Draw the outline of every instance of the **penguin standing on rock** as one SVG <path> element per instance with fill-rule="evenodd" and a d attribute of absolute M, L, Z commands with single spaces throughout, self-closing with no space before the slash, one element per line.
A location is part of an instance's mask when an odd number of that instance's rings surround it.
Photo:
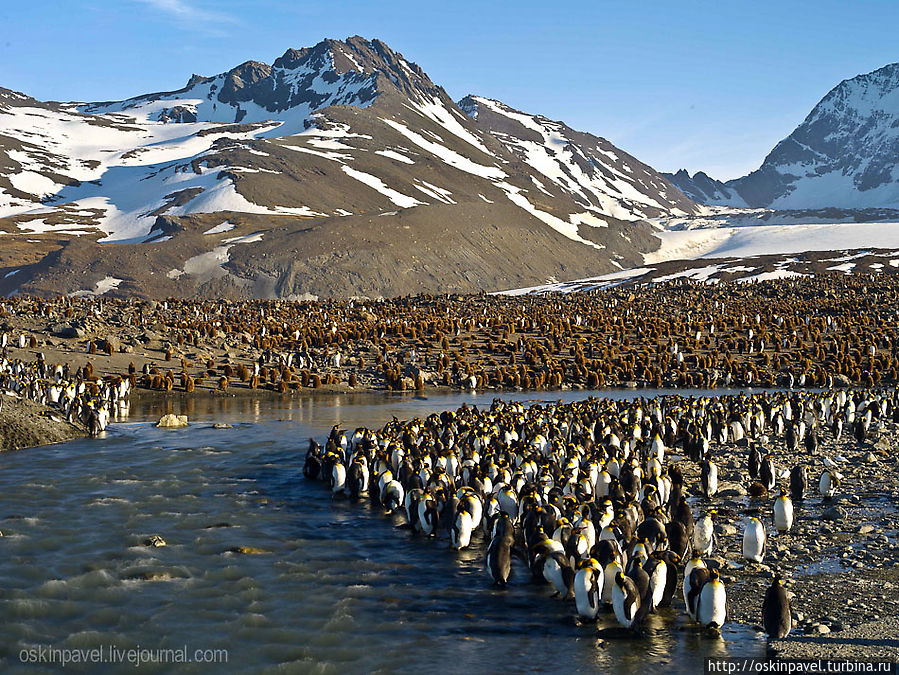
<path fill-rule="evenodd" d="M 776 575 L 766 592 L 762 608 L 762 621 L 765 631 L 770 639 L 782 639 L 790 634 L 792 626 L 792 620 L 791 607 L 788 595 L 779 575 Z"/>
<path fill-rule="evenodd" d="M 761 562 L 764 557 L 766 546 L 766 536 L 764 525 L 756 517 L 750 517 L 744 530 L 742 550 L 744 559 L 753 562 Z"/>
<path fill-rule="evenodd" d="M 793 467 L 790 474 L 790 487 L 791 497 L 793 501 L 803 501 L 804 497 L 804 493 L 807 487 L 806 468 L 804 465 L 798 465 Z"/>
<path fill-rule="evenodd" d="M 778 498 L 776 498 L 773 509 L 773 515 L 774 525 L 777 532 L 783 533 L 787 532 L 791 529 L 793 522 L 793 503 L 783 490 Z"/>
<path fill-rule="evenodd" d="M 718 488 L 718 474 L 717 465 L 711 459 L 708 454 L 701 464 L 701 481 L 702 493 L 707 499 L 711 499 L 717 492 Z"/>
<path fill-rule="evenodd" d="M 825 469 L 819 481 L 819 492 L 824 499 L 827 500 L 831 499 L 835 494 L 840 482 L 841 475 L 833 469 Z"/>

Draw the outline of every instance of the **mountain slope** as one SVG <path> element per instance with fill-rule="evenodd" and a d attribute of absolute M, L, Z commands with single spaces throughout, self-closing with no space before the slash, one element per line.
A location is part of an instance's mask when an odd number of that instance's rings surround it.
<path fill-rule="evenodd" d="M 690 178 L 684 170 L 667 177 L 690 197 L 703 203 L 746 207 L 768 207 L 776 209 L 863 208 L 899 208 L 899 63 L 894 63 L 869 73 L 845 80 L 829 92 L 813 109 L 803 122 L 771 151 L 759 169 L 744 177 L 722 183 L 710 179 L 700 172 Z"/>
<path fill-rule="evenodd" d="M 467 116 L 420 68 L 378 41 L 355 37 L 286 52 L 271 65 L 250 61 L 215 77 L 192 76 L 184 88 L 115 102 L 59 104 L 39 102 L 14 92 L 0 91 L 0 228 L 8 245 L 0 252 L 0 292 L 189 294 L 264 297 L 319 295 L 391 295 L 422 291 L 466 291 L 506 287 L 617 269 L 638 262 L 659 244 L 643 217 L 692 213 L 695 206 L 655 172 L 605 141 L 540 118 L 542 153 L 561 159 L 552 172 L 521 151 L 527 138 L 494 129 L 487 115 Z"/>

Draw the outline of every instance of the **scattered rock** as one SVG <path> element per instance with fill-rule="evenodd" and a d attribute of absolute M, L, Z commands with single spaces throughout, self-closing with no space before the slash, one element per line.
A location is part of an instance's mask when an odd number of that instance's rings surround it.
<path fill-rule="evenodd" d="M 860 534 L 868 534 L 875 531 L 875 527 L 869 524 L 864 524 L 858 528 L 857 532 Z"/>
<path fill-rule="evenodd" d="M 161 536 L 157 535 L 154 535 L 143 541 L 143 545 L 149 547 L 164 547 L 167 545 L 165 540 Z"/>
<path fill-rule="evenodd" d="M 214 429 L 232 429 L 233 425 L 226 423 L 215 423 L 213 426 Z"/>
<path fill-rule="evenodd" d="M 161 417 L 156 426 L 163 428 L 177 428 L 186 427 L 188 424 L 188 419 L 186 415 L 165 414 Z"/>
<path fill-rule="evenodd" d="M 847 516 L 846 510 L 838 506 L 832 506 L 822 512 L 821 519 L 832 521 L 837 521 L 844 520 Z"/>
<path fill-rule="evenodd" d="M 831 631 L 829 627 L 823 624 L 818 624 L 813 627 L 813 631 L 821 635 L 825 634 L 829 634 Z"/>
<path fill-rule="evenodd" d="M 85 335 L 84 331 L 80 328 L 70 324 L 56 324 L 50 327 L 51 336 L 70 339 L 73 338 L 83 338 Z"/>

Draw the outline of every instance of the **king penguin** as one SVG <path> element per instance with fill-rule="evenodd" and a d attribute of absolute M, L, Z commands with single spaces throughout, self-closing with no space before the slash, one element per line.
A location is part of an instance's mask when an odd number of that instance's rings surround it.
<path fill-rule="evenodd" d="M 779 575 L 776 575 L 772 581 L 771 586 L 767 589 L 763 603 L 762 612 L 762 620 L 765 631 L 770 639 L 780 639 L 788 636 L 791 631 L 792 625 L 791 607 L 788 595 Z"/>

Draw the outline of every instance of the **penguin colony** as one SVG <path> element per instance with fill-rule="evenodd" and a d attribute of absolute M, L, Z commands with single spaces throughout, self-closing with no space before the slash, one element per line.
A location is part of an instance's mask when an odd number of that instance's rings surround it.
<path fill-rule="evenodd" d="M 467 406 L 403 423 L 395 419 L 379 430 L 361 428 L 346 434 L 335 425 L 324 446 L 311 438 L 303 470 L 305 477 L 324 481 L 335 496 L 370 500 L 388 513 L 403 515 L 406 527 L 421 536 L 445 538 L 453 549 L 467 548 L 478 538 L 486 544 L 485 565 L 495 585 L 505 586 L 513 572 L 550 585 L 557 596 L 572 603 L 581 621 L 591 621 L 609 609 L 623 628 L 638 631 L 647 614 L 672 606 L 714 634 L 728 619 L 727 593 L 719 562 L 709 558 L 721 542 L 715 531 L 718 453 L 736 446 L 737 459 L 750 485 L 749 494 L 774 507 L 770 523 L 750 501 L 741 538 L 743 566 L 765 560 L 768 532 L 788 533 L 793 525 L 793 505 L 811 497 L 829 499 L 840 489 L 839 461 L 824 458 L 823 469 L 815 468 L 819 439 L 850 429 L 860 444 L 876 420 L 899 421 L 899 394 L 894 390 L 833 390 L 823 393 L 789 392 L 699 398 L 671 396 L 625 401 L 591 398 L 575 403 L 528 407 L 495 399 L 488 411 Z M 784 638 L 792 629 L 791 601 L 779 575 L 774 576 L 762 602 L 760 623 L 771 639 Z M 790 467 L 777 465 L 778 449 L 804 444 L 806 461 Z M 700 481 L 689 482 L 684 475 L 701 466 Z"/>
<path fill-rule="evenodd" d="M 90 363 L 71 374 L 67 365 L 48 365 L 43 355 L 39 353 L 37 360 L 30 362 L 8 358 L 5 346 L 9 339 L 9 335 L 3 332 L 0 336 L 0 344 L 4 345 L 0 357 L 0 392 L 6 397 L 31 400 L 58 412 L 68 423 L 84 425 L 92 436 L 98 436 L 106 429 L 111 417 L 118 415 L 126 406 L 131 387 L 128 379 L 118 378 L 101 379 L 93 375 Z M 0 407 L 4 403 L 0 397 Z"/>
<path fill-rule="evenodd" d="M 518 390 L 587 389 L 621 386 L 659 388 L 880 386 L 899 382 L 899 276 L 859 274 L 713 285 L 677 282 L 564 295 L 511 297 L 482 295 L 420 296 L 380 301 L 220 301 L 77 298 L 40 299 L 16 296 L 0 302 L 0 320 L 24 331 L 45 332 L 48 325 L 78 328 L 83 336 L 58 340 L 62 359 L 70 350 L 74 359 L 89 351 L 98 373 L 133 378 L 132 386 L 167 391 L 254 389 L 287 392 L 320 388 L 418 390 L 439 386 L 470 389 Z M 120 349 L 133 350 L 137 365 L 127 371 L 115 357 Z"/>

